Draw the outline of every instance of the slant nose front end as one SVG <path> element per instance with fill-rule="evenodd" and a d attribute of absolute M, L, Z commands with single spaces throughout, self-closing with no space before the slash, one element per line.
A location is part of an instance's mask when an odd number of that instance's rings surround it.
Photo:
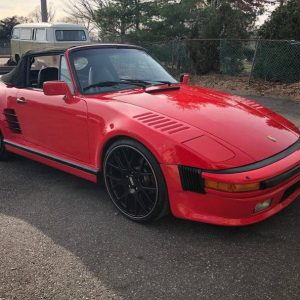
<path fill-rule="evenodd" d="M 263 220 L 277 213 L 286 207 L 300 196 L 300 139 L 298 142 L 279 154 L 260 162 L 236 168 L 216 171 L 207 171 L 186 166 L 168 165 L 162 165 L 163 172 L 165 173 L 169 190 L 170 204 L 172 212 L 177 217 L 203 222 L 221 225 L 234 226 L 240 226 L 252 224 Z"/>

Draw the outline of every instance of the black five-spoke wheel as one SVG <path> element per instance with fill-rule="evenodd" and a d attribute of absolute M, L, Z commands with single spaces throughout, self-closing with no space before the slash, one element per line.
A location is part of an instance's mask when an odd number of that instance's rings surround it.
<path fill-rule="evenodd" d="M 116 142 L 107 151 L 104 161 L 104 178 L 106 187 L 113 202 L 116 206 L 124 215 L 133 220 L 143 222 L 153 220 L 165 214 L 168 209 L 168 202 L 166 194 L 166 189 L 164 179 L 159 166 L 152 154 L 142 145 L 134 141 L 125 139 Z"/>

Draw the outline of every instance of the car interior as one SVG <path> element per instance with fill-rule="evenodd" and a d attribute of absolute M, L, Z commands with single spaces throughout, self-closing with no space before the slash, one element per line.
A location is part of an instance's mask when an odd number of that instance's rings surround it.
<path fill-rule="evenodd" d="M 43 83 L 47 81 L 53 81 L 58 80 L 58 68 L 54 67 L 47 67 L 45 68 L 40 70 L 38 74 L 37 83 L 37 87 L 42 89 L 43 87 Z"/>
<path fill-rule="evenodd" d="M 112 81 L 119 81 L 120 79 L 113 65 L 110 60 L 106 57 L 101 58 L 98 56 L 89 56 L 88 58 L 82 57 L 75 58 L 75 66 L 78 79 L 80 85 L 82 89 L 88 86 L 99 82 Z M 80 64 L 76 63 L 77 61 L 86 62 Z"/>
<path fill-rule="evenodd" d="M 105 59 L 100 59 L 96 56 L 87 58 L 83 57 L 79 57 L 75 62 L 75 66 L 79 83 L 82 88 L 103 81 L 118 81 L 119 77 L 113 65 L 109 60 Z M 29 87 L 40 89 L 44 88 L 43 87 L 43 83 L 47 81 L 52 81 L 59 80 L 59 63 L 59 59 L 55 59 L 58 63 L 54 64 L 52 62 L 52 57 L 48 56 L 44 56 L 42 57 L 36 57 L 32 58 L 31 63 L 29 75 Z"/>
<path fill-rule="evenodd" d="M 42 89 L 43 87 L 43 83 L 47 81 L 54 81 L 59 79 L 59 56 L 44 56 L 42 57 L 33 57 L 31 60 L 30 65 L 29 78 L 29 82 L 28 86 L 34 88 Z"/>
<path fill-rule="evenodd" d="M 76 72 L 78 83 L 83 91 L 87 87 L 100 82 L 106 82 L 110 81 L 115 82 L 119 82 L 123 78 L 140 78 L 135 64 L 139 63 L 141 68 L 141 62 L 135 62 L 134 63 L 126 61 L 126 63 L 118 61 L 119 58 L 108 55 L 100 55 L 96 53 L 93 55 L 89 54 L 83 55 L 80 53 L 77 57 L 75 53 L 73 60 Z M 71 86 L 71 80 L 65 80 L 64 76 L 61 77 L 59 73 L 60 55 L 55 55 L 53 56 L 48 56 L 32 57 L 30 63 L 29 80 L 28 87 L 39 89 L 43 89 L 43 83 L 49 81 L 64 80 Z M 89 89 L 88 93 L 98 92 L 101 88 L 101 92 L 112 91 L 112 87 L 95 87 Z M 152 75 L 150 70 L 146 65 L 143 69 L 144 73 Z"/>

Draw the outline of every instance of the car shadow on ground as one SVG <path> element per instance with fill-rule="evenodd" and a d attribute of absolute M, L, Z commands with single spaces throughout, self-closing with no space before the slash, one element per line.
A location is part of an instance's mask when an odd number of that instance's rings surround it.
<path fill-rule="evenodd" d="M 90 271 L 108 286 L 122 295 L 131 299 L 175 298 L 180 299 L 186 298 L 193 299 L 197 297 L 207 298 L 218 297 L 222 299 L 236 296 L 260 299 L 271 297 L 290 299 L 299 293 L 299 270 L 300 214 L 299 199 L 281 213 L 259 224 L 240 228 L 221 227 L 181 220 L 169 216 L 153 224 L 143 225 L 132 222 L 117 213 L 104 189 L 94 184 L 20 157 L 13 157 L 10 161 L 0 164 L 0 171 L 2 175 L 0 191 L 0 213 L 23 220 L 41 231 L 56 243 L 72 253 L 81 260 Z"/>

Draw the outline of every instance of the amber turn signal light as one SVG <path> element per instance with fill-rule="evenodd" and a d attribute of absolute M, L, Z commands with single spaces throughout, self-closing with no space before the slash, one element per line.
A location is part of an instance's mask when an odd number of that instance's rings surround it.
<path fill-rule="evenodd" d="M 231 193 L 238 192 L 244 192 L 255 191 L 260 189 L 260 183 L 255 183 L 239 184 L 231 183 L 219 182 L 211 180 L 205 180 L 205 187 L 210 189 L 219 190 L 217 191 L 233 192 Z"/>

